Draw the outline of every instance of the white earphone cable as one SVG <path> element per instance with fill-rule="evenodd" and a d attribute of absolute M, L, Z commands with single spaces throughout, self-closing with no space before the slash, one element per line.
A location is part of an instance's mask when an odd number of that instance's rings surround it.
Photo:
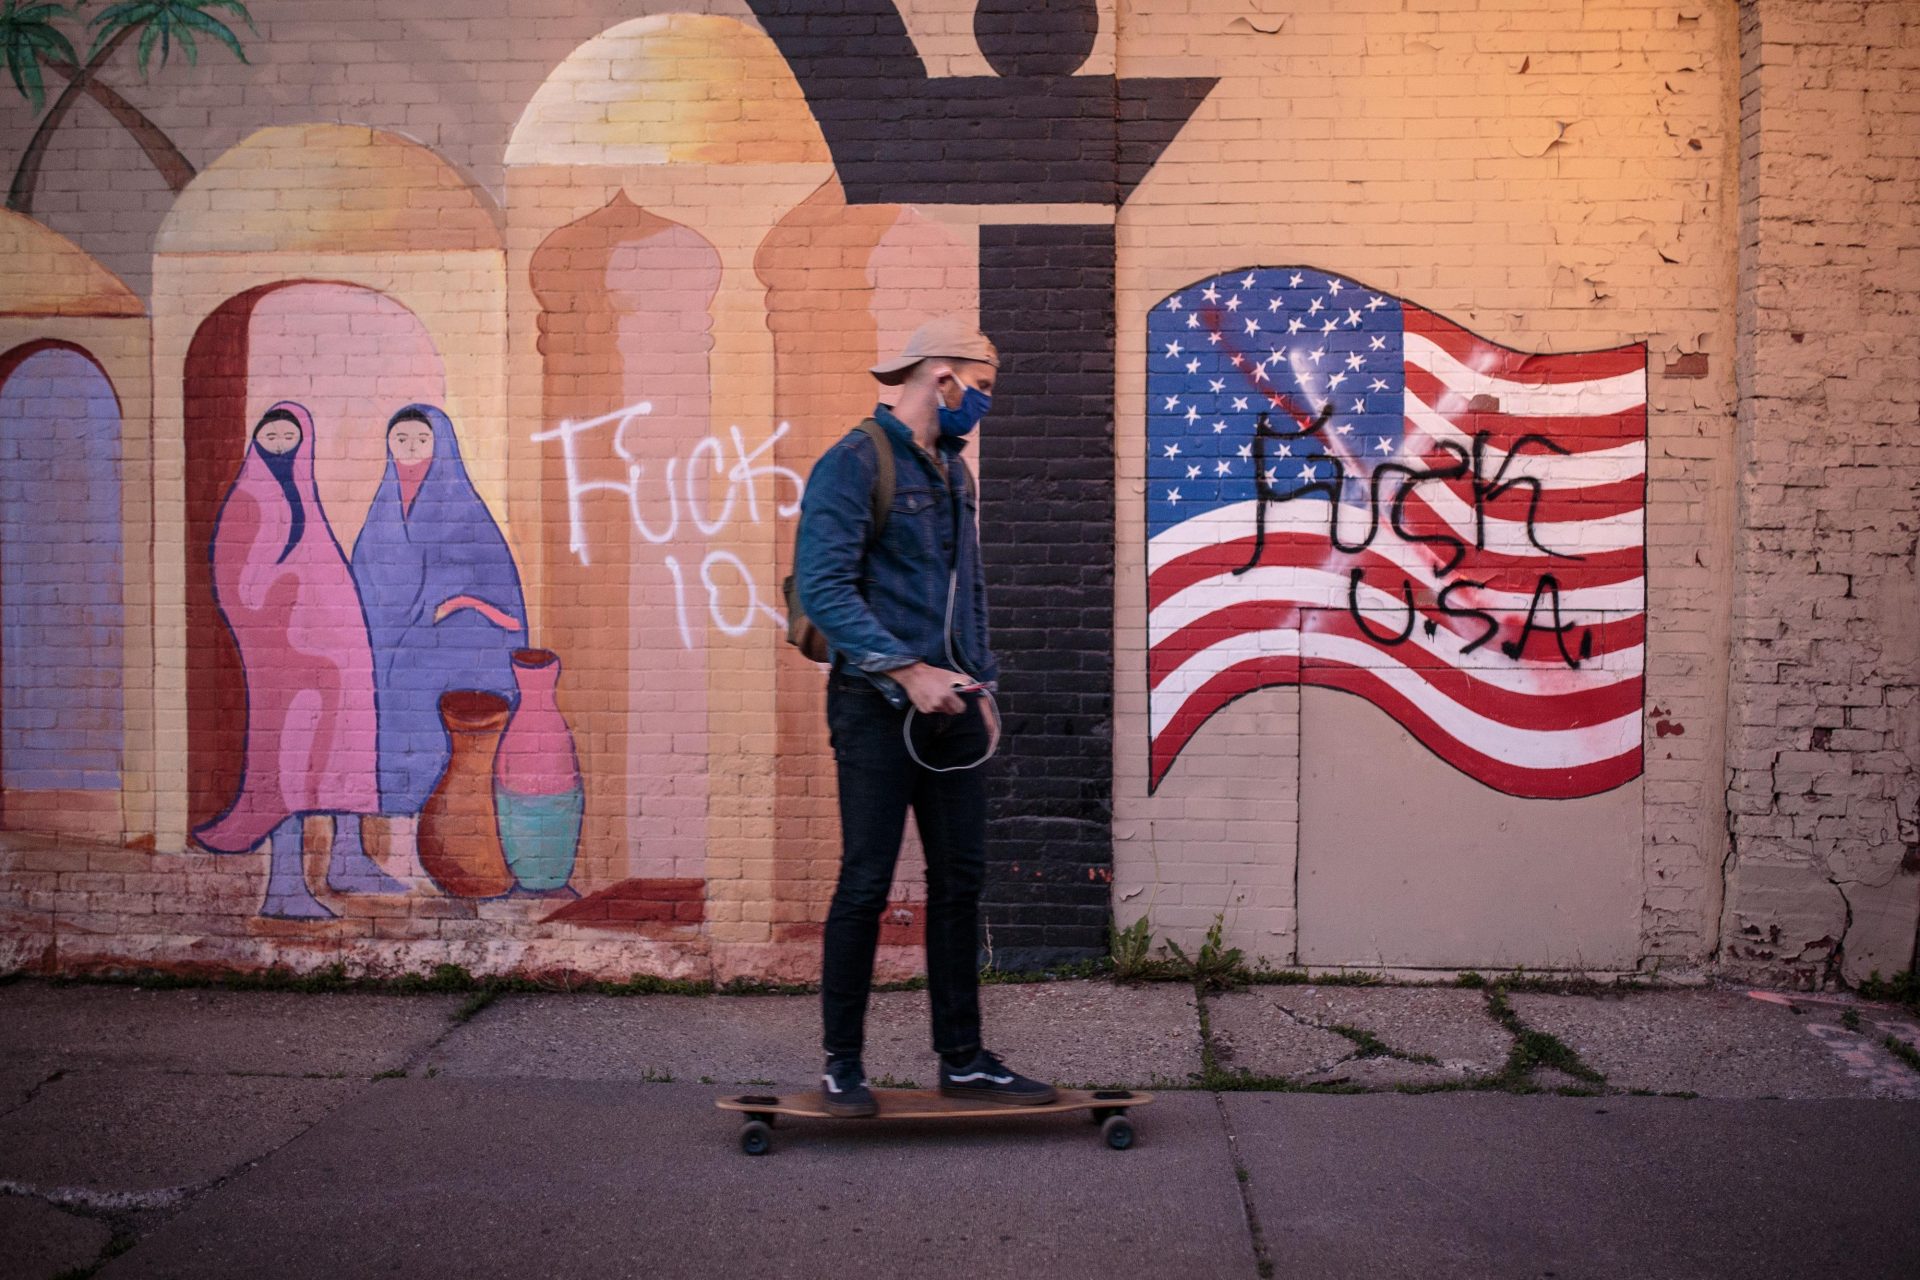
<path fill-rule="evenodd" d="M 991 715 L 988 721 L 990 735 L 987 750 L 979 759 L 967 764 L 942 767 L 929 765 L 918 756 L 911 737 L 911 728 L 918 710 L 910 704 L 903 725 L 903 739 L 910 758 L 921 767 L 931 772 L 940 773 L 969 770 L 983 765 L 997 753 L 1000 737 L 1000 719 L 996 702 L 990 690 L 982 689 L 978 692 L 985 698 L 991 709 Z M 944 632 L 945 651 L 950 670 L 961 670 L 952 642 L 953 609 L 957 590 L 957 548 L 956 562 L 951 572 L 946 602 Z M 982 715 L 986 718 L 988 708 L 982 708 Z"/>

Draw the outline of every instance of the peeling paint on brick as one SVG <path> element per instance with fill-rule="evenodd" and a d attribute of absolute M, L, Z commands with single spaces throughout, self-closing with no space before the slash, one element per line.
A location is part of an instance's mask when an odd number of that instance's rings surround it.
<path fill-rule="evenodd" d="M 1920 454 L 1913 369 L 1920 366 L 1920 287 L 1908 265 L 1920 226 L 1920 111 L 1903 88 L 1920 64 L 1920 18 L 1909 7 L 1808 0 L 1766 0 L 1743 6 L 1740 435 L 1743 489 L 1729 723 L 1729 818 L 1738 853 L 1729 866 L 1724 962 L 1757 975 L 1803 982 L 1846 981 L 1911 968 L 1920 913 L 1920 881 L 1908 868 L 1920 795 L 1920 727 L 1915 718 L 1920 597 L 1915 585 L 1914 530 L 1920 527 Z"/>

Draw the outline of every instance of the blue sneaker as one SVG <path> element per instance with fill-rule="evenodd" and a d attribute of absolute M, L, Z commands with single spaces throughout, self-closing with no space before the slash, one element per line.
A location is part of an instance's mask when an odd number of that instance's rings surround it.
<path fill-rule="evenodd" d="M 861 1060 L 857 1057 L 829 1058 L 823 1076 L 822 1094 L 826 1112 L 835 1117 L 870 1117 L 877 1114 L 878 1106 L 865 1075 Z"/>
<path fill-rule="evenodd" d="M 1052 1085 L 1020 1075 L 1005 1065 L 997 1055 L 980 1048 L 965 1064 L 956 1066 L 943 1057 L 941 1066 L 939 1092 L 944 1096 L 1016 1105 L 1042 1105 L 1056 1101 L 1057 1092 Z"/>

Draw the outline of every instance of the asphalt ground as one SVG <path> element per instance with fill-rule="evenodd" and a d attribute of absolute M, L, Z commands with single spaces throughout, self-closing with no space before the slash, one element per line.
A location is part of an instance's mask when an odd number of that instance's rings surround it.
<path fill-rule="evenodd" d="M 1021 1069 L 1071 1084 L 1154 1087 L 1131 1150 L 1111 1151 L 1081 1115 L 1030 1116 L 983 1123 L 782 1120 L 766 1157 L 739 1151 L 739 1118 L 713 1109 L 716 1096 L 812 1084 L 818 1070 L 816 1005 L 810 997 L 305 994 L 22 982 L 0 987 L 0 1277 L 969 1276 L 1755 1277 L 1826 1272 L 1910 1279 L 1920 1272 L 1920 1074 L 1884 1043 L 1920 1037 L 1902 1010 L 1839 998 L 1688 989 L 1607 996 L 1485 991 L 1406 987 L 1274 986 L 1203 995 L 1184 985 L 1065 982 L 985 988 L 988 1040 Z M 869 1075 L 902 1084 L 932 1084 L 923 993 L 876 995 L 869 1040 Z"/>

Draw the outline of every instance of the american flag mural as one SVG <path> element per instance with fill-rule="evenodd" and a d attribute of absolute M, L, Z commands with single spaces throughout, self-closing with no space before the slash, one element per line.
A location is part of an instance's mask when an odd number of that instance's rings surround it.
<path fill-rule="evenodd" d="M 1208 278 L 1163 299 L 1149 315 L 1147 507 L 1151 785 L 1157 789 L 1186 745 L 1220 707 L 1262 686 L 1303 683 L 1348 691 L 1373 702 L 1447 763 L 1488 786 L 1520 797 L 1571 798 L 1606 791 L 1641 773 L 1645 608 L 1646 346 L 1567 354 L 1529 354 L 1494 344 L 1420 307 L 1342 276 L 1312 269 L 1258 267 Z"/>

